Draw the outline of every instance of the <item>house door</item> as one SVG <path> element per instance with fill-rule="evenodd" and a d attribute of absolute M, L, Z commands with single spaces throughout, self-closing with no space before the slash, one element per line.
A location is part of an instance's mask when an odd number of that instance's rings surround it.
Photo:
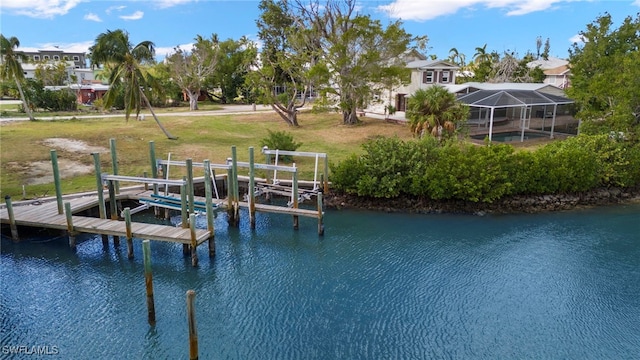
<path fill-rule="evenodd" d="M 397 94 L 396 97 L 396 102 L 395 106 L 397 111 L 406 111 L 406 94 Z"/>

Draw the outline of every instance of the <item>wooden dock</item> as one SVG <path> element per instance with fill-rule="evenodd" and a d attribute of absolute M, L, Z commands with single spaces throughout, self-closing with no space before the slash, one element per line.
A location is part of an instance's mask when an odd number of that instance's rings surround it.
<path fill-rule="evenodd" d="M 14 220 L 17 226 L 37 227 L 61 230 L 67 230 L 67 220 L 65 214 L 58 214 L 57 205 L 54 200 L 45 202 L 35 201 L 30 201 L 13 205 Z M 186 244 L 191 244 L 191 232 L 189 228 L 180 228 L 166 225 L 131 222 L 132 236 L 137 238 Z M 72 219 L 75 232 L 127 237 L 125 221 L 73 215 Z M 92 208 L 98 207 L 98 196 L 89 196 L 77 197 L 65 200 L 71 204 L 71 210 L 73 214 Z M 196 229 L 196 241 L 198 246 L 209 239 L 211 235 L 208 230 Z M 119 201 L 136 198 L 138 194 L 142 194 L 146 192 L 134 191 L 122 192 L 118 197 Z M 7 207 L 5 207 L 0 210 L 0 221 L 6 224 L 10 223 Z"/>

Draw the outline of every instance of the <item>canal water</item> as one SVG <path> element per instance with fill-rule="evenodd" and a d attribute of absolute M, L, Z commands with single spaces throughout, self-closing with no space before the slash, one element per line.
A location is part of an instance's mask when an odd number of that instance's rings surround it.
<path fill-rule="evenodd" d="M 157 326 L 148 326 L 141 241 L 134 240 L 135 260 L 127 260 L 125 242 L 105 250 L 99 237 L 84 236 L 75 254 L 68 249 L 66 238 L 43 239 L 36 237 L 16 245 L 3 236 L 1 253 L 0 292 L 1 341 L 0 358 L 11 358 L 11 347 L 23 347 L 19 357 L 41 358 L 27 352 L 48 350 L 54 359 L 187 359 L 189 355 L 185 292 L 195 289 L 199 356 L 204 359 L 640 359 L 640 204 L 531 215 L 470 216 L 458 215 L 416 215 L 345 211 L 327 211 L 324 238 L 318 238 L 316 219 L 300 218 L 300 230 L 293 231 L 291 216 L 258 214 L 256 230 L 249 229 L 245 212 L 239 229 L 228 227 L 223 213 L 216 218 L 216 258 L 208 259 L 206 244 L 199 249 L 200 267 L 192 268 L 180 245 L 152 242 L 152 264 Z"/>

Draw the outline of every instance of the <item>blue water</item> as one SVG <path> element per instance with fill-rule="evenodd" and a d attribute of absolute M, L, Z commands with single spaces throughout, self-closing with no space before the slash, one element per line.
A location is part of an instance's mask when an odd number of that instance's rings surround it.
<path fill-rule="evenodd" d="M 43 358 L 82 359 L 170 359 L 189 358 L 185 291 L 195 289 L 200 359 L 640 359 L 640 204 L 546 214 L 497 216 L 415 215 L 344 211 L 327 211 L 324 238 L 317 237 L 317 220 L 300 217 L 300 230 L 293 230 L 291 216 L 258 214 L 256 230 L 249 229 L 245 215 L 239 229 L 228 228 L 224 214 L 216 218 L 216 258 L 208 259 L 206 245 L 199 247 L 200 267 L 192 268 L 180 245 L 156 242 L 151 244 L 157 326 L 148 326 L 141 241 L 134 240 L 135 260 L 126 259 L 126 243 L 104 250 L 99 237 L 85 236 L 72 254 L 63 237 L 42 243 L 28 240 L 17 245 L 3 237 L 0 274 L 1 358 L 8 358 L 8 346 L 48 346 L 57 353 Z"/>

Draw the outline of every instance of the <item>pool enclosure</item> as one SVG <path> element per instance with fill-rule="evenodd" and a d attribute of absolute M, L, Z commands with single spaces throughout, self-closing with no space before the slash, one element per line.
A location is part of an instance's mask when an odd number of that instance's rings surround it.
<path fill-rule="evenodd" d="M 533 90 L 479 90 L 474 92 L 460 96 L 458 100 L 471 108 L 471 116 L 468 123 L 488 127 L 488 139 L 492 140 L 494 125 L 510 121 L 518 122 L 518 127 L 522 134 L 521 141 L 524 141 L 524 132 L 530 128 L 532 117 L 543 119 L 543 131 L 544 129 L 544 120 L 549 118 L 551 123 L 549 136 L 553 139 L 559 107 L 574 103 L 574 101 L 565 97 L 554 95 Z"/>

